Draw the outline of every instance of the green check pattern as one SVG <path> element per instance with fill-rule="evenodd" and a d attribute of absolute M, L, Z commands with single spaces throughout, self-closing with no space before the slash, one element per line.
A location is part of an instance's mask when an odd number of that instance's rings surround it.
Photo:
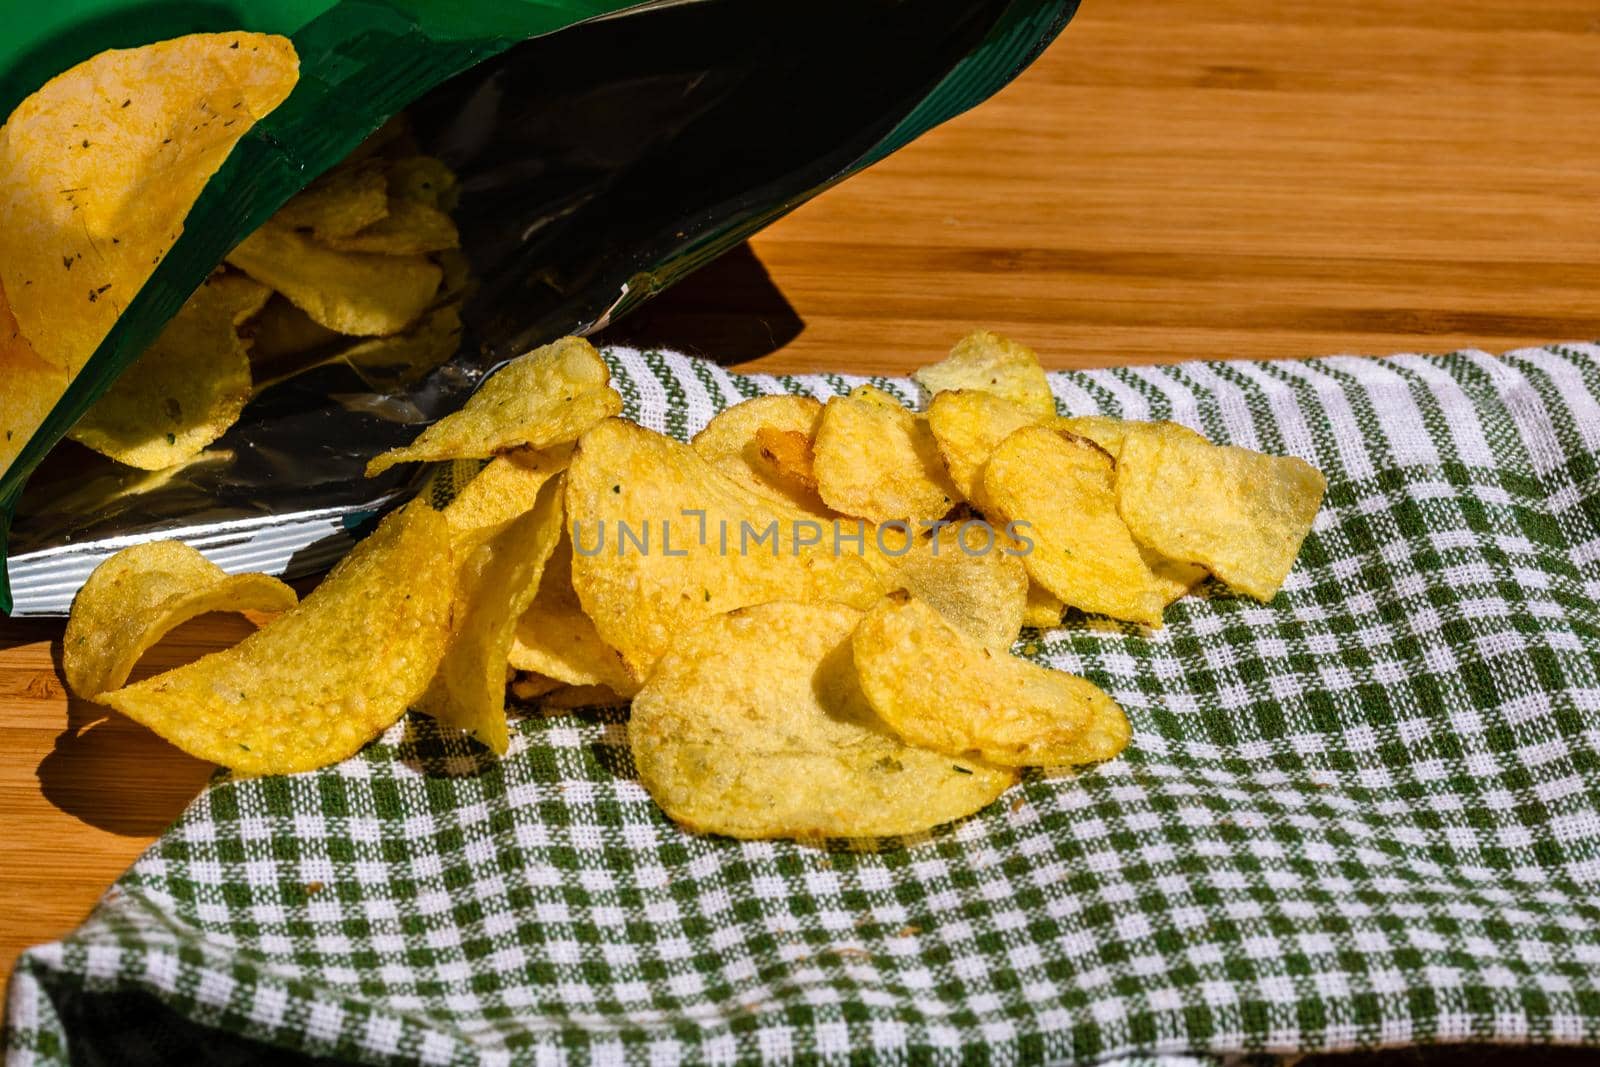
<path fill-rule="evenodd" d="M 1281 595 L 1267 606 L 1212 590 L 1177 604 L 1157 635 L 1089 618 L 1022 639 L 1027 654 L 1097 681 L 1128 709 L 1135 739 L 1122 759 L 1077 773 L 1034 773 L 975 818 L 916 839 L 823 848 L 694 836 L 676 829 L 650 802 L 630 765 L 623 708 L 519 719 L 510 756 L 498 761 L 412 715 L 353 760 L 314 774 L 216 782 L 116 885 L 76 933 L 25 954 L 11 984 L 5 1042 L 16 1065 L 84 1063 L 108 1046 L 128 1062 L 181 1062 L 198 1048 L 222 1063 L 284 1062 L 291 1055 L 368 1063 L 1183 1063 L 1422 1043 L 1600 1044 L 1600 347 L 1574 344 L 1512 353 L 1142 367 L 1051 375 L 1061 411 L 1180 420 L 1218 440 L 1309 458 L 1330 476 L 1326 504 Z M 630 417 L 685 438 L 719 408 L 764 391 L 839 393 L 861 379 L 744 377 L 672 353 L 611 352 Z M 909 382 L 878 382 L 912 400 Z"/>

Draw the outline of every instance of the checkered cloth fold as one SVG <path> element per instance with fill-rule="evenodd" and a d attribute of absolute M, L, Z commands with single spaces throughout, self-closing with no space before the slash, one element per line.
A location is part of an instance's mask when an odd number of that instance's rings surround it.
<path fill-rule="evenodd" d="M 197 1049 L 224 1063 L 282 1062 L 290 1054 L 372 1063 L 765 1062 L 1209 1062 L 1218 1057 L 1459 1041 L 1600 1044 L 1600 347 L 1574 344 L 1513 353 L 1126 368 L 1051 375 L 1061 410 L 1184 421 L 1217 440 L 1309 458 L 1330 476 L 1326 504 L 1281 595 L 1269 606 L 1216 593 L 1179 602 L 1155 636 L 1091 619 L 1023 639 L 1029 655 L 1102 684 L 1128 709 L 1135 738 L 1123 758 L 1079 773 L 1033 774 L 978 816 L 921 838 L 836 848 L 691 836 L 664 819 L 635 780 L 621 710 L 519 719 L 510 756 L 498 761 L 412 715 L 355 759 L 314 774 L 215 783 L 115 886 L 76 933 L 24 955 L 10 989 L 6 1043 L 16 1064 L 86 1062 L 109 1047 L 116 1062 L 178 1062 Z M 722 406 L 764 391 L 839 393 L 860 379 L 743 377 L 670 353 L 611 352 L 630 417 L 684 438 Z M 879 382 L 909 400 L 908 382 Z"/>

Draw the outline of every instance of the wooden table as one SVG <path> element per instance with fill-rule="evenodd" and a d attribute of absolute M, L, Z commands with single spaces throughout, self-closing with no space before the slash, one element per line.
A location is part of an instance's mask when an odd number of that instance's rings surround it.
<path fill-rule="evenodd" d="M 804 208 L 615 330 L 613 337 L 673 345 L 766 370 L 902 371 L 934 359 L 970 326 L 984 324 L 1033 344 L 1051 366 L 1078 367 L 1140 361 L 1510 347 L 1600 335 L 1600 14 L 1594 0 L 1346 0 L 1086 0 L 1085 9 L 1041 61 L 998 97 Z M 23 947 L 64 933 L 206 781 L 210 769 L 121 718 L 65 696 L 57 665 L 60 623 L 0 623 L 0 979 Z M 187 625 L 147 658 L 156 670 L 237 640 L 248 623 L 210 616 Z"/>

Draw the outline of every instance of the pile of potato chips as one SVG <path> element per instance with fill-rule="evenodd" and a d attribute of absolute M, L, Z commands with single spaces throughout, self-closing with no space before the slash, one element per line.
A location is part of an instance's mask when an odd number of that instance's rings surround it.
<path fill-rule="evenodd" d="M 1263 601 L 1277 594 L 1320 505 L 1325 480 L 1306 462 L 1215 445 L 1179 425 L 1057 415 L 1043 370 L 1029 349 L 981 330 L 915 377 L 933 396 L 920 413 L 869 385 L 830 400 L 768 395 L 721 412 L 687 445 L 626 420 L 605 364 L 587 341 L 568 337 L 507 364 L 458 412 L 432 425 L 411 445 L 373 459 L 371 473 L 405 461 L 488 460 L 440 513 L 420 500 L 391 516 L 297 607 L 269 578 L 228 578 L 179 545 L 130 548 L 99 568 L 75 602 L 64 657 L 73 690 L 123 711 L 189 751 L 248 773 L 290 772 L 342 759 L 414 705 L 502 754 L 509 746 L 505 693 L 552 708 L 632 700 L 630 739 L 641 780 L 665 812 L 688 828 L 743 837 L 867 837 L 916 833 L 982 809 L 1015 781 L 1019 767 L 1092 763 L 1117 756 L 1131 736 L 1123 710 L 1093 683 L 1010 654 L 1023 626 L 1057 626 L 1066 607 L 1158 627 L 1165 607 L 1209 575 Z M 184 617 L 225 605 L 288 610 L 238 647 L 124 687 L 136 656 Z"/>

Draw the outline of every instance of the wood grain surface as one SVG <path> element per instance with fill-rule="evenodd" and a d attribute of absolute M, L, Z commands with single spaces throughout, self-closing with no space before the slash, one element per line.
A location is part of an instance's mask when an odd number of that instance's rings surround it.
<path fill-rule="evenodd" d="M 1031 343 L 1052 367 L 1227 357 L 1256 358 L 1505 347 L 1600 336 L 1600 10 L 1594 0 L 1345 0 L 1087 0 L 1079 16 L 1041 60 L 995 99 L 814 201 L 612 331 L 610 338 L 666 344 L 763 370 L 903 371 L 938 357 L 961 332 L 982 323 Z M 0 623 L 0 979 L 23 947 L 64 933 L 206 781 L 210 770 L 114 714 L 66 697 L 58 672 L 60 623 Z M 162 669 L 238 639 L 248 623 L 214 615 L 189 624 L 149 655 L 144 671 Z"/>

